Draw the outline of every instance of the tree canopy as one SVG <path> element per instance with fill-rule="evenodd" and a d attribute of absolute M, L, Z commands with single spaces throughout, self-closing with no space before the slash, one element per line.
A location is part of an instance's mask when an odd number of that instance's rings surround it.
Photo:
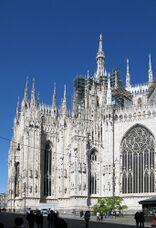
<path fill-rule="evenodd" d="M 100 211 L 101 212 L 106 212 L 110 211 L 111 212 L 117 210 L 115 211 L 120 211 L 128 208 L 127 205 L 122 204 L 123 202 L 123 198 L 119 196 L 111 196 L 113 197 L 100 198 L 97 200 L 97 204 L 93 205 L 92 209 L 93 209 L 94 212 Z"/>

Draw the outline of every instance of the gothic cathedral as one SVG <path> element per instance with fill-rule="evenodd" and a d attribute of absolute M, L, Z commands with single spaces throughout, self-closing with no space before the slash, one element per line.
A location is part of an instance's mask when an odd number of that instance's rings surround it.
<path fill-rule="evenodd" d="M 51 105 L 40 104 L 36 98 L 34 81 L 33 81 L 30 100 L 28 94 L 28 80 L 26 83 L 24 94 L 20 107 L 18 101 L 14 123 L 12 140 L 10 144 L 8 164 L 8 173 L 9 179 L 8 183 L 9 201 L 8 208 L 15 209 L 37 208 L 42 204 L 47 204 L 56 209 L 85 209 L 94 204 L 99 197 L 119 196 L 123 197 L 129 211 L 133 211 L 139 208 L 139 201 L 156 194 L 156 183 L 155 179 L 156 171 L 156 98 L 156 81 L 153 77 L 151 55 L 149 55 L 148 82 L 143 84 L 132 85 L 129 67 L 129 62 L 127 59 L 126 78 L 126 85 L 123 87 L 118 68 L 113 69 L 111 74 L 106 71 L 105 64 L 105 55 L 102 46 L 102 35 L 100 34 L 98 51 L 96 56 L 97 68 L 94 75 L 78 75 L 74 81 L 74 92 L 72 98 L 71 111 L 67 110 L 66 91 L 66 85 L 64 88 L 64 96 L 60 107 L 58 108 L 56 104 L 56 88 L 54 85 L 54 91 Z"/>

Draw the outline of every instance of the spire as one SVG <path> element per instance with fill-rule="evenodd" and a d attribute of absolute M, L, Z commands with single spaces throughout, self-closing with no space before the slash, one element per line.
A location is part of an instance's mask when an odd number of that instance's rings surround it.
<path fill-rule="evenodd" d="M 112 103 L 112 96 L 111 89 L 110 76 L 110 72 L 108 75 L 108 82 L 107 95 L 107 105 L 111 105 Z"/>
<path fill-rule="evenodd" d="M 61 107 L 62 113 L 64 115 L 66 115 L 67 111 L 66 97 L 66 85 L 64 85 L 64 96 Z"/>
<path fill-rule="evenodd" d="M 64 99 L 63 99 L 66 104 L 66 85 L 64 85 Z"/>
<path fill-rule="evenodd" d="M 26 107 L 27 109 L 29 105 L 28 102 L 28 78 L 27 76 L 26 80 L 24 92 L 24 96 L 22 100 L 21 107 L 21 111 L 25 111 Z"/>
<path fill-rule="evenodd" d="M 151 54 L 149 54 L 149 64 L 148 75 L 148 79 L 149 83 L 153 81 L 153 76 L 152 65 Z"/>
<path fill-rule="evenodd" d="M 39 105 L 40 101 L 40 93 L 38 91 L 37 96 L 37 105 Z"/>
<path fill-rule="evenodd" d="M 19 104 L 20 106 L 20 100 L 18 95 L 18 97 L 16 109 L 16 119 L 18 119 L 20 111 Z"/>
<path fill-rule="evenodd" d="M 129 65 L 129 59 L 127 59 L 126 73 L 126 88 L 129 88 L 131 86 L 130 82 L 130 78 Z"/>
<path fill-rule="evenodd" d="M 27 100 L 28 98 L 28 78 L 27 76 L 26 81 L 24 93 L 24 100 Z"/>
<path fill-rule="evenodd" d="M 102 46 L 102 34 L 100 34 L 99 43 L 99 47 L 96 58 L 97 62 L 97 68 L 96 77 L 99 78 L 100 76 L 104 76 L 104 68 L 105 58 Z"/>
<path fill-rule="evenodd" d="M 55 113 L 56 109 L 56 83 L 54 83 L 54 88 L 52 100 L 52 109 Z"/>
<path fill-rule="evenodd" d="M 87 78 L 89 78 L 90 77 L 89 72 L 89 70 L 87 70 Z"/>
<path fill-rule="evenodd" d="M 94 95 L 96 91 L 95 79 L 93 77 L 93 80 L 92 89 Z"/>
<path fill-rule="evenodd" d="M 103 52 L 102 47 L 102 33 L 100 33 L 99 42 L 99 47 L 98 52 Z"/>
<path fill-rule="evenodd" d="M 31 106 L 35 106 L 36 104 L 35 91 L 35 79 L 33 78 L 32 86 L 31 95 Z"/>

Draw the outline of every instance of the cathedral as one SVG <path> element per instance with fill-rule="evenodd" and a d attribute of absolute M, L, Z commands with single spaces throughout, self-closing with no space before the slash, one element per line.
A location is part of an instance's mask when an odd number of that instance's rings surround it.
<path fill-rule="evenodd" d="M 100 34 L 98 48 L 96 56 L 97 69 L 95 71 L 94 75 L 77 75 L 74 81 L 74 91 L 72 97 L 71 111 L 67 109 L 66 90 L 66 86 L 64 86 L 64 95 L 60 107 L 57 107 L 56 100 L 56 85 L 53 90 L 52 103 L 48 105 L 40 103 L 36 96 L 34 79 L 32 84 L 31 95 L 29 98 L 28 85 L 28 79 L 26 82 L 23 98 L 21 104 L 17 103 L 16 113 L 13 126 L 13 135 L 10 144 L 8 159 L 8 209 L 24 210 L 27 208 L 38 208 L 42 205 L 47 205 L 52 208 L 66 210 L 64 209 L 73 210 L 87 209 L 96 203 L 98 198 L 114 196 L 122 196 L 129 211 L 139 210 L 140 206 L 138 202 L 156 194 L 156 183 L 155 179 L 156 169 L 156 158 L 155 154 L 156 148 L 156 81 L 153 77 L 151 54 L 149 58 L 147 77 L 147 82 L 143 84 L 132 84 L 129 66 L 129 60 L 127 60 L 125 80 L 125 85 L 122 84 L 118 68 L 114 68 L 111 74 L 106 71 L 105 62 L 105 55 L 102 45 L 102 34 Z"/>

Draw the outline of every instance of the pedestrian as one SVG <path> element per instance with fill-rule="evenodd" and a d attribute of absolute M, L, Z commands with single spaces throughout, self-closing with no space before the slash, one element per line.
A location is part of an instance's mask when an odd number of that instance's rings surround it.
<path fill-rule="evenodd" d="M 140 213 L 137 211 L 135 214 L 134 218 L 136 222 L 136 227 L 138 228 L 139 227 L 140 217 Z"/>
<path fill-rule="evenodd" d="M 97 210 L 96 217 L 97 215 L 97 221 L 101 220 L 100 219 L 100 214 Z"/>
<path fill-rule="evenodd" d="M 52 210 L 51 209 L 47 217 L 48 223 L 48 228 L 54 228 L 54 211 Z"/>
<path fill-rule="evenodd" d="M 89 226 L 90 215 L 90 211 L 86 211 L 84 216 L 86 228 L 90 227 Z"/>
<path fill-rule="evenodd" d="M 29 211 L 31 212 L 27 212 L 26 219 L 28 222 L 29 228 L 34 228 L 34 221 L 35 219 L 34 214 L 32 210 Z"/>
<path fill-rule="evenodd" d="M 152 217 L 152 225 L 150 226 L 155 227 L 156 227 L 156 214 L 153 210 Z"/>
<path fill-rule="evenodd" d="M 81 210 L 80 213 L 80 217 L 83 217 L 83 210 Z"/>
<path fill-rule="evenodd" d="M 142 212 L 140 212 L 140 227 L 143 228 L 144 228 L 144 221 L 145 223 L 144 213 Z"/>
<path fill-rule="evenodd" d="M 43 216 L 39 210 L 38 210 L 37 214 L 35 216 L 35 220 L 37 227 L 38 228 L 43 228 Z"/>
<path fill-rule="evenodd" d="M 100 220 L 103 221 L 103 212 L 100 212 Z"/>

